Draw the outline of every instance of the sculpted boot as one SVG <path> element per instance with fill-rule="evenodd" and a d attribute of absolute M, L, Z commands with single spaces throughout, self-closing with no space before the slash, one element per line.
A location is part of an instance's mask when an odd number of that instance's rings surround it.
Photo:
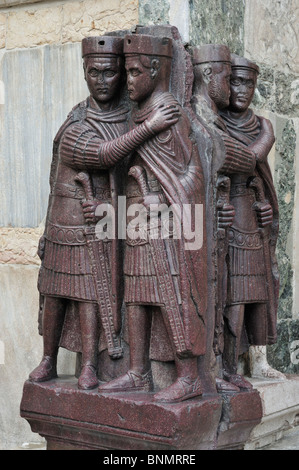
<path fill-rule="evenodd" d="M 105 393 L 139 391 L 151 391 L 153 387 L 151 371 L 150 371 L 145 374 L 139 374 L 132 371 L 128 371 L 127 373 L 99 387 L 99 392 Z"/>
<path fill-rule="evenodd" d="M 189 377 L 179 377 L 172 385 L 154 395 L 154 400 L 162 402 L 173 402 L 171 403 L 179 402 L 198 396 L 202 396 L 202 390 L 200 380 L 201 379 L 197 378 L 193 379 Z"/>
<path fill-rule="evenodd" d="M 92 363 L 88 362 L 82 366 L 82 370 L 80 376 L 78 380 L 78 388 L 83 390 L 87 390 L 92 389 L 98 386 L 98 380 L 96 370 L 96 368 Z"/>
<path fill-rule="evenodd" d="M 42 360 L 39 365 L 33 370 L 29 376 L 29 379 L 33 382 L 42 382 L 50 380 L 54 378 L 57 378 L 57 372 L 56 365 L 57 361 L 55 357 L 49 356 L 43 356 Z"/>
<path fill-rule="evenodd" d="M 251 383 L 245 379 L 242 375 L 238 374 L 232 374 L 225 371 L 223 373 L 224 379 L 236 386 L 241 390 L 251 390 L 253 387 Z"/>

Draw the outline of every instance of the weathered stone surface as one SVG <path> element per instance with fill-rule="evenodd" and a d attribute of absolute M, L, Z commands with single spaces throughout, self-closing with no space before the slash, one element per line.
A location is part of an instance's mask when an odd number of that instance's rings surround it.
<path fill-rule="evenodd" d="M 141 25 L 162 24 L 167 24 L 169 21 L 169 1 L 161 0 L 157 0 L 153 2 L 149 0 L 139 0 L 139 22 Z"/>
<path fill-rule="evenodd" d="M 0 78 L 5 84 L 5 96 L 10 98 L 5 100 L 5 105 L 0 107 L 0 111 L 5 117 L 5 123 L 0 134 L 1 153 L 6 157 L 1 159 L 0 168 L 0 197 L 1 205 L 0 225 L 15 227 L 37 227 L 45 217 L 47 207 L 49 191 L 49 173 L 52 154 L 52 146 L 53 138 L 73 106 L 88 96 L 88 92 L 83 76 L 81 52 L 81 43 L 56 45 L 6 52 L 2 58 Z"/>
<path fill-rule="evenodd" d="M 96 0 L 87 0 L 83 1 L 72 1 L 62 2 L 58 4 L 33 5 L 20 9 L 13 9 L 7 13 L 7 22 L 6 45 L 7 49 L 32 47 L 40 45 L 64 42 L 74 42 L 81 41 L 85 36 L 102 34 L 108 30 L 128 29 L 135 25 L 138 21 L 138 12 L 137 5 L 135 0 L 104 0 L 100 2 Z"/>
<path fill-rule="evenodd" d="M 260 63 L 260 74 L 258 79 L 258 83 L 253 103 L 256 107 L 270 110 L 273 112 L 290 117 L 297 117 L 299 112 L 299 77 L 291 73 L 287 73 L 275 70 L 275 68 Z"/>
<path fill-rule="evenodd" d="M 62 41 L 67 42 L 81 41 L 86 36 L 103 34 L 107 31 L 112 31 L 122 29 L 129 29 L 138 23 L 138 12 L 135 0 L 103 0 L 99 2 L 96 0 L 87 0 L 83 2 L 66 2 L 63 8 Z"/>
<path fill-rule="evenodd" d="M 299 387 L 299 376 L 289 376 L 283 381 L 269 381 L 254 379 L 250 379 L 253 385 L 258 391 L 261 397 L 263 408 L 263 417 L 261 423 L 254 428 L 246 445 L 244 450 L 252 450 L 259 449 L 281 438 L 285 431 L 297 425 L 299 409 L 298 399 Z"/>
<path fill-rule="evenodd" d="M 6 15 L 2 14 L 0 14 L 0 49 L 5 47 L 6 35 Z"/>
<path fill-rule="evenodd" d="M 6 8 L 11 6 L 22 5 L 28 3 L 36 3 L 46 1 L 44 0 L 0 0 L 0 8 Z"/>
<path fill-rule="evenodd" d="M 19 404 L 21 399 L 23 385 L 29 374 L 40 361 L 42 353 L 42 341 L 37 332 L 38 306 L 39 295 L 36 286 L 39 266 L 0 265 L 0 340 L 4 346 L 4 364 L 0 364 L 0 399 L 1 419 L 0 448 L 5 449 L 13 442 L 20 445 L 24 442 L 37 442 L 37 436 L 32 434 L 28 429 L 28 425 L 19 416 Z M 62 349 L 59 359 L 59 369 L 61 373 L 74 373 L 75 365 L 75 359 L 74 355 Z"/>
<path fill-rule="evenodd" d="M 217 43 L 226 44 L 234 53 L 242 54 L 243 50 L 243 44 L 244 36 L 243 27 L 245 7 L 243 0 L 193 0 L 189 2 L 190 4 L 190 42 L 194 45 Z"/>
<path fill-rule="evenodd" d="M 43 8 L 32 7 L 25 10 L 21 9 L 15 10 L 8 14 L 7 19 L 7 25 L 6 48 L 8 49 L 29 47 L 60 42 L 61 38 L 61 27 L 63 19 L 63 9 L 61 5 L 53 7 Z"/>
<path fill-rule="evenodd" d="M 297 0 L 287 0 L 274 2 L 271 0 L 250 0 L 245 2 L 246 6 L 245 17 L 245 55 L 257 61 L 268 65 L 277 70 L 281 70 L 288 74 L 290 72 L 295 74 L 299 74 L 299 46 L 298 42 L 299 28 L 298 16 L 299 14 L 299 5 Z"/>
<path fill-rule="evenodd" d="M 7 228 L 9 227 L 0 228 L 0 264 L 12 264 L 35 265 L 40 265 L 40 260 L 37 254 L 38 241 L 42 234 L 44 229 L 42 225 L 36 229 L 26 228 Z"/>
<path fill-rule="evenodd" d="M 293 222 L 294 208 L 295 176 L 294 163 L 296 144 L 296 134 L 292 120 L 281 122 L 282 126 L 277 128 L 277 140 L 276 144 L 277 162 L 275 173 L 276 187 L 279 201 L 280 219 L 280 232 L 277 247 L 278 264 L 280 275 L 280 293 L 279 318 L 286 318 L 291 317 L 292 313 L 293 287 L 293 265 L 292 261 L 294 256 L 293 249 Z"/>

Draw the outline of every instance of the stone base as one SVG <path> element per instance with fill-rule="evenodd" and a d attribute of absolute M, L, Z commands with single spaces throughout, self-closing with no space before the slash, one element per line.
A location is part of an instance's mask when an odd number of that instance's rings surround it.
<path fill-rule="evenodd" d="M 260 449 L 279 440 L 291 429 L 299 424 L 299 375 L 287 375 L 285 380 L 281 381 L 273 380 L 247 378 L 259 393 L 261 398 L 263 410 L 263 416 L 261 422 L 253 429 L 249 438 L 244 448 L 246 450 L 251 450 Z"/>
<path fill-rule="evenodd" d="M 262 414 L 260 398 L 256 391 L 229 395 L 215 395 L 207 397 L 196 398 L 176 404 L 166 404 L 154 402 L 152 393 L 121 393 L 103 396 L 95 390 L 85 391 L 77 389 L 77 379 L 66 376 L 37 385 L 27 381 L 24 386 L 21 408 L 21 414 L 30 424 L 32 431 L 38 433 L 46 439 L 48 450 L 94 449 L 98 450 L 183 450 L 242 449 L 251 431 L 260 421 Z"/>

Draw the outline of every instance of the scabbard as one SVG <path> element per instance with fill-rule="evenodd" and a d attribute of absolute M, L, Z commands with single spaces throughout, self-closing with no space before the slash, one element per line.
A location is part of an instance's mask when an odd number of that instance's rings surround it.
<path fill-rule="evenodd" d="M 107 260 L 104 249 L 104 242 L 95 237 L 95 226 L 87 226 L 85 230 L 86 240 L 95 286 L 100 316 L 106 339 L 108 348 L 108 354 L 113 358 L 120 358 L 123 354 L 120 339 L 116 334 L 114 324 L 115 309 L 118 307 L 112 296 L 108 269 L 107 266 Z"/>
<path fill-rule="evenodd" d="M 149 240 L 152 258 L 154 264 L 162 301 L 165 306 L 166 313 L 172 334 L 173 343 L 175 347 L 176 352 L 179 357 L 190 356 L 191 352 L 191 348 L 188 345 L 185 330 L 175 289 L 169 266 L 164 239 L 151 239 Z"/>

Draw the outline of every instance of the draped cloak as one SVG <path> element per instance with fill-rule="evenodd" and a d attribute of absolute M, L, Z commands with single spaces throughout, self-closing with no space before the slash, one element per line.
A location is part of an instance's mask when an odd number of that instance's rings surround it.
<path fill-rule="evenodd" d="M 275 297 L 270 299 L 267 305 L 268 324 L 267 338 L 265 338 L 265 344 L 272 344 L 276 342 L 277 335 L 276 328 L 276 320 L 279 292 L 279 277 L 275 252 L 279 228 L 279 220 L 278 201 L 269 164 L 266 158 L 262 161 L 257 161 L 254 174 L 261 178 L 264 186 L 265 196 L 272 208 L 273 212 L 273 221 L 269 233 L 269 247 L 270 253 L 273 288 Z M 220 113 L 226 125 L 226 128 L 229 135 L 243 144 L 247 147 L 258 139 L 261 131 L 259 118 L 249 109 L 245 118 L 239 120 L 232 117 L 228 112 L 224 111 Z M 272 303 L 273 308 L 271 309 L 269 304 Z"/>
<path fill-rule="evenodd" d="M 82 350 L 79 320 L 76 310 L 74 300 L 98 303 L 84 233 L 85 221 L 80 203 L 85 197 L 82 187 L 74 181 L 75 175 L 82 170 L 88 171 L 92 181 L 95 198 L 100 202 L 106 202 L 112 204 L 115 210 L 117 221 L 117 200 L 119 189 L 121 165 L 98 169 L 99 165 L 94 166 L 95 159 L 89 159 L 87 154 L 82 162 L 68 159 L 68 152 L 71 156 L 77 144 L 73 131 L 76 127 L 97 136 L 99 142 L 108 142 L 126 133 L 129 109 L 122 104 L 110 111 L 103 111 L 99 109 L 93 98 L 89 98 L 75 106 L 58 132 L 54 140 L 53 149 L 53 156 L 50 175 L 50 197 L 44 235 L 45 245 L 38 282 L 38 287 L 42 299 L 44 295 L 60 297 L 68 300 L 66 313 L 60 346 L 78 352 Z M 118 308 L 121 308 L 121 285 L 119 247 L 115 241 L 104 243 L 106 259 L 110 276 L 112 294 L 118 297 Z M 78 218 L 73 217 L 80 222 L 69 223 L 72 215 L 68 207 L 74 208 L 75 214 L 79 214 Z M 62 228 L 60 221 L 65 214 L 66 222 Z M 39 330 L 42 331 L 42 312 L 39 320 Z M 105 349 L 103 337 L 99 345 L 100 349 Z M 55 204 L 58 199 L 59 203 Z"/>
<path fill-rule="evenodd" d="M 136 161 L 141 162 L 145 169 L 152 173 L 159 183 L 168 205 L 177 205 L 182 213 L 183 206 L 189 204 L 193 210 L 196 204 L 202 204 L 204 215 L 205 199 L 203 174 L 196 144 L 190 140 L 191 127 L 188 119 L 183 109 L 169 92 L 165 92 L 153 98 L 144 111 L 136 111 L 133 118 L 136 125 L 143 123 L 151 111 L 161 105 L 174 105 L 179 107 L 181 116 L 177 124 L 160 134 L 148 140 L 138 148 L 130 163 L 132 167 Z M 179 283 L 180 297 L 177 301 L 181 307 L 181 314 L 185 337 L 190 356 L 197 356 L 205 353 L 206 335 L 206 319 L 207 273 L 205 223 L 203 219 L 199 222 L 201 226 L 195 228 L 193 220 L 192 230 L 202 230 L 203 236 L 203 244 L 199 249 L 189 250 L 185 248 L 185 241 L 183 237 L 177 241 L 177 260 L 179 275 Z M 170 360 L 159 356 L 153 352 L 152 358 L 163 360 Z M 158 338 L 153 338 L 158 348 L 159 342 Z M 157 335 L 159 334 L 159 329 L 155 328 Z M 183 235 L 184 227 L 180 227 Z M 182 216 L 179 223 L 183 224 Z M 152 347 L 152 351 L 156 348 Z"/>

